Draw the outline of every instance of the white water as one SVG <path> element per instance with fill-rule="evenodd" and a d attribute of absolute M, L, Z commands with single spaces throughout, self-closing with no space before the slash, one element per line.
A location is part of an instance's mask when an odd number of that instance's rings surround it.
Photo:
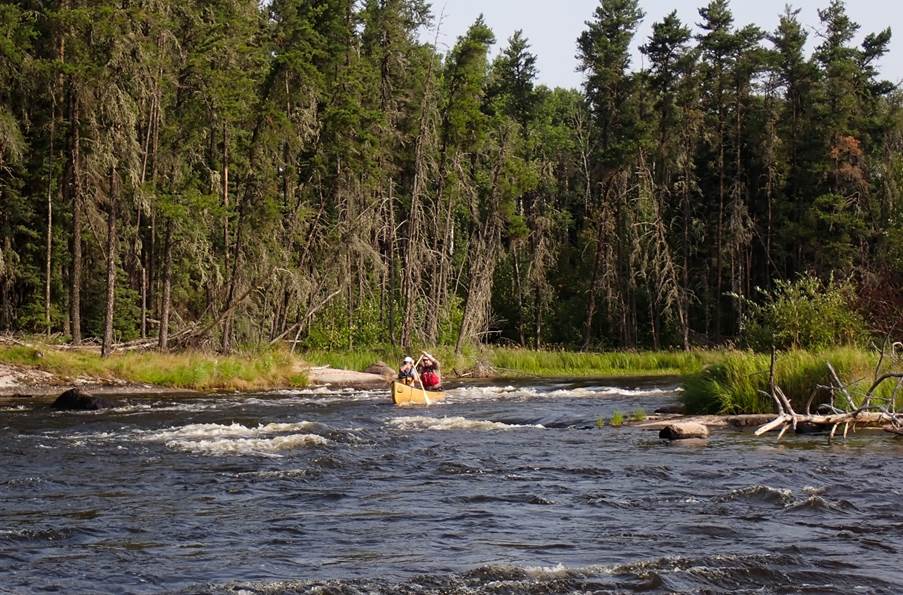
<path fill-rule="evenodd" d="M 445 417 L 410 416 L 391 419 L 387 423 L 402 430 L 433 430 L 446 431 L 455 430 L 504 431 L 522 428 L 531 428 L 544 429 L 543 425 L 529 425 L 509 424 L 484 420 L 469 419 L 459 416 Z"/>

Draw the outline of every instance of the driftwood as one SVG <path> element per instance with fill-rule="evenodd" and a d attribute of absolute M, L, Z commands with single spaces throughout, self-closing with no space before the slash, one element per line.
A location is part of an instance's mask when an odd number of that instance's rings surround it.
<path fill-rule="evenodd" d="M 831 385 L 815 387 L 808 401 L 805 413 L 796 413 L 790 400 L 775 382 L 775 370 L 776 354 L 772 349 L 768 392 L 760 391 L 774 400 L 777 408 L 777 417 L 756 430 L 755 435 L 759 436 L 771 431 L 779 430 L 778 441 L 788 429 L 796 430 L 802 424 L 830 429 L 829 439 L 834 439 L 839 427 L 843 425 L 843 435 L 845 439 L 851 428 L 854 432 L 857 425 L 883 426 L 886 431 L 903 436 L 903 414 L 896 411 L 895 404 L 897 396 L 903 386 L 903 372 L 880 372 L 887 356 L 886 349 L 882 349 L 874 374 L 874 379 L 858 405 L 849 390 L 849 384 L 844 384 L 831 363 L 826 364 L 831 380 Z M 818 389 L 827 389 L 831 395 L 830 402 L 821 406 L 821 413 L 811 414 L 810 407 Z M 878 388 L 888 381 L 897 381 L 890 396 L 882 401 L 876 400 L 875 395 Z M 892 343 L 890 355 L 893 365 L 898 363 L 897 349 L 900 343 Z M 842 398 L 842 405 L 837 402 L 837 394 Z"/>

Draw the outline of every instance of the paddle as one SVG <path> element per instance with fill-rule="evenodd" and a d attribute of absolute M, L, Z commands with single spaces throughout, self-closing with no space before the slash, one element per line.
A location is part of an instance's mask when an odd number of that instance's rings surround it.
<path fill-rule="evenodd" d="M 423 383 L 417 370 L 417 367 L 423 358 L 423 354 L 422 354 L 415 363 L 412 369 L 414 373 L 415 379 L 417 381 L 420 383 L 423 393 L 425 402 L 427 406 L 431 405 L 428 395 Z"/>

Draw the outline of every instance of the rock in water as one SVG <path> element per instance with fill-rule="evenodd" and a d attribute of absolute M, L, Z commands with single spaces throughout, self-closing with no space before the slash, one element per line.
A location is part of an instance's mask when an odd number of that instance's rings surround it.
<path fill-rule="evenodd" d="M 80 411 L 95 410 L 111 408 L 115 405 L 110 401 L 101 397 L 94 396 L 84 392 L 77 388 L 73 388 L 66 391 L 59 396 L 51 406 L 54 409 L 66 411 Z"/>
<path fill-rule="evenodd" d="M 397 375 L 397 371 L 384 362 L 378 361 L 364 370 L 365 373 L 373 374 L 381 376 L 388 381 L 394 380 Z"/>
<path fill-rule="evenodd" d="M 658 437 L 671 440 L 676 440 L 696 438 L 707 438 L 709 435 L 709 430 L 705 425 L 695 422 L 683 422 L 670 424 L 661 429 Z"/>

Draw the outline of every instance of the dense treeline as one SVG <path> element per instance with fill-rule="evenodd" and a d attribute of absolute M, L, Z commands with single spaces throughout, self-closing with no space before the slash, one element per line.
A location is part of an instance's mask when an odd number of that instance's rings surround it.
<path fill-rule="evenodd" d="M 646 70 L 631 67 L 629 46 L 644 15 L 637 0 L 601 0 L 575 47 L 586 80 L 583 90 L 549 89 L 537 84 L 536 56 L 518 32 L 490 59 L 496 38 L 480 18 L 445 56 L 419 39 L 433 20 L 426 0 L 220 0 L 174 3 L 158 0 L 5 1 L 0 10 L 0 329 L 102 338 L 104 347 L 145 336 L 162 347 L 195 342 L 228 350 L 239 344 L 298 341 L 319 347 L 351 347 L 375 343 L 464 345 L 481 339 L 531 345 L 684 347 L 736 339 L 749 297 L 802 273 L 853 280 L 865 314 L 874 322 L 894 322 L 903 307 L 903 121 L 900 90 L 878 77 L 877 63 L 888 48 L 890 29 L 859 38 L 840 0 L 821 10 L 815 52 L 806 56 L 807 28 L 789 7 L 775 32 L 735 24 L 727 0 L 711 0 L 694 27 L 669 14 L 641 46 Z"/>

